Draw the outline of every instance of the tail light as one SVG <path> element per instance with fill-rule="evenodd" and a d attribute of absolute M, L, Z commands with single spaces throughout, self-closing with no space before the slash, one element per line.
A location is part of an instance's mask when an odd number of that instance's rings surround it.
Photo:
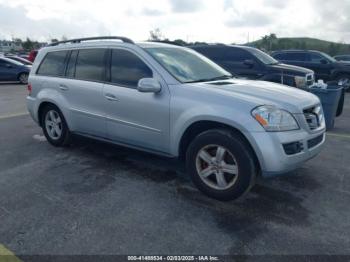
<path fill-rule="evenodd" d="M 28 82 L 27 89 L 30 96 L 32 92 L 32 85 L 29 83 Z"/>

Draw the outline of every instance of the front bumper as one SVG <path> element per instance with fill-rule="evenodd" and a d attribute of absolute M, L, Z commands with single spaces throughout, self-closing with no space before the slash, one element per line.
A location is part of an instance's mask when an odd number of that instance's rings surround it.
<path fill-rule="evenodd" d="M 264 177 L 269 177 L 283 174 L 293 170 L 299 167 L 308 160 L 319 154 L 323 147 L 325 142 L 325 128 L 316 132 L 310 133 L 304 130 L 299 130 L 284 132 L 258 132 L 252 133 L 255 143 L 255 151 L 259 160 L 263 178 Z M 292 154 L 287 154 L 283 145 L 298 142 L 301 146 L 300 152 Z M 316 144 L 310 142 L 318 139 L 318 136 L 320 138 Z"/>

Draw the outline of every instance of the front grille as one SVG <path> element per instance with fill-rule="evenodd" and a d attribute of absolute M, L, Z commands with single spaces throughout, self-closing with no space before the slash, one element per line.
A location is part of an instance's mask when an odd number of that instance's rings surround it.
<path fill-rule="evenodd" d="M 316 106 L 306 109 L 303 111 L 305 119 L 307 123 L 310 130 L 314 130 L 320 127 L 323 119 L 323 114 L 321 106 L 317 105 L 319 106 Z"/>
<path fill-rule="evenodd" d="M 316 137 L 312 139 L 308 140 L 307 145 L 308 143 L 308 147 L 309 149 L 314 147 L 321 143 L 323 140 L 323 134 L 321 135 Z"/>

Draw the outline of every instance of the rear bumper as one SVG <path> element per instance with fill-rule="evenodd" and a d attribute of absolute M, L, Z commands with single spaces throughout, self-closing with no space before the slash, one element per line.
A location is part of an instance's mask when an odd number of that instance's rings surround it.
<path fill-rule="evenodd" d="M 278 132 L 274 133 L 268 132 L 260 132 L 252 133 L 256 144 L 256 153 L 259 160 L 263 177 L 268 177 L 281 175 L 298 168 L 299 167 L 308 160 L 318 155 L 324 146 L 325 140 L 325 131 L 324 129 L 311 134 L 303 130 L 299 130 L 287 132 Z M 298 143 L 301 148 L 297 153 L 287 154 L 283 145 L 290 143 Z M 311 142 L 317 140 L 316 144 Z"/>
<path fill-rule="evenodd" d="M 37 124 L 39 124 L 39 120 L 37 112 L 38 112 L 36 103 L 36 99 L 30 96 L 27 96 L 26 101 L 28 111 L 33 119 Z"/>

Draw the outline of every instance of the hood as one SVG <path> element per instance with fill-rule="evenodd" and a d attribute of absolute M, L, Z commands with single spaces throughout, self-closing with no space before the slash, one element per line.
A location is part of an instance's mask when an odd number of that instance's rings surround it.
<path fill-rule="evenodd" d="M 237 99 L 243 100 L 252 104 L 252 106 L 267 105 L 273 105 L 279 108 L 287 110 L 292 113 L 301 113 L 303 109 L 320 103 L 318 97 L 308 92 L 296 88 L 265 81 L 259 81 L 239 79 L 233 79 L 217 82 L 219 81 L 214 82 L 198 83 L 194 84 L 207 88 L 212 92 Z"/>
<path fill-rule="evenodd" d="M 285 64 L 280 63 L 278 64 L 273 64 L 268 66 L 272 69 L 274 69 L 279 71 L 283 71 L 285 73 L 293 73 L 296 75 L 304 75 L 313 73 L 313 71 L 309 69 L 297 66 Z"/>

